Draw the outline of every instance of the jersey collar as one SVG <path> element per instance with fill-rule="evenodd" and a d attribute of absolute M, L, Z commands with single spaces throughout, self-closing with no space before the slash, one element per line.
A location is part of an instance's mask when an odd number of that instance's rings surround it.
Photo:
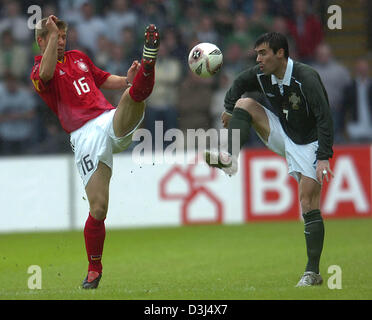
<path fill-rule="evenodd" d="M 37 55 L 39 56 L 35 56 L 35 62 L 40 62 L 42 59 L 42 55 Z M 63 60 L 57 60 L 57 63 L 65 63 L 66 61 L 66 56 L 65 54 Z"/>
<path fill-rule="evenodd" d="M 283 80 L 283 85 L 291 86 L 290 85 L 290 81 L 292 76 L 293 66 L 293 61 L 292 59 L 288 57 L 288 60 L 285 74 Z M 278 84 L 278 80 L 276 76 L 273 74 L 272 73 L 271 78 L 272 85 Z"/>
<path fill-rule="evenodd" d="M 66 57 L 65 54 L 62 60 L 57 60 L 58 63 L 65 63 L 66 61 Z"/>

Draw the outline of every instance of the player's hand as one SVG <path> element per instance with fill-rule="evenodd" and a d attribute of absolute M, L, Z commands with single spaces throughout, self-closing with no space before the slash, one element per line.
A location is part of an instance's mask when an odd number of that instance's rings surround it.
<path fill-rule="evenodd" d="M 45 25 L 48 31 L 48 33 L 58 33 L 59 30 L 56 24 L 56 23 L 58 19 L 56 16 L 52 15 L 50 15 L 47 20 L 46 25 Z"/>
<path fill-rule="evenodd" d="M 135 76 L 139 70 L 141 65 L 136 59 L 132 64 L 130 68 L 128 69 L 127 76 L 127 82 L 131 83 L 132 84 L 135 77 Z"/>
<path fill-rule="evenodd" d="M 321 185 L 323 182 L 324 177 L 328 183 L 329 180 L 329 175 L 332 177 L 334 177 L 334 175 L 331 169 L 330 170 L 329 161 L 327 160 L 319 160 L 317 161 L 316 176 L 318 181 Z"/>
<path fill-rule="evenodd" d="M 223 125 L 224 128 L 228 128 L 229 122 L 231 118 L 231 114 L 228 114 L 228 113 L 224 111 L 221 116 L 221 118 Z"/>

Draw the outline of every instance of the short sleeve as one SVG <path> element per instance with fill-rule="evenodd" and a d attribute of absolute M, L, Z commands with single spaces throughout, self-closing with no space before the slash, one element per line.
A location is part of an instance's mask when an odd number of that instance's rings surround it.
<path fill-rule="evenodd" d="M 51 81 L 51 80 L 46 83 L 41 79 L 39 73 L 40 67 L 40 63 L 36 63 L 38 64 L 35 64 L 31 72 L 31 76 L 30 77 L 35 89 L 38 93 L 41 93 L 46 91 L 49 89 L 49 85 Z"/>
<path fill-rule="evenodd" d="M 231 114 L 235 106 L 236 101 L 242 97 L 245 92 L 254 92 L 259 91 L 260 88 L 257 79 L 257 67 L 253 67 L 239 74 L 228 91 L 225 96 L 224 102 L 225 108 Z"/>
<path fill-rule="evenodd" d="M 92 61 L 86 54 L 82 53 L 83 56 L 84 54 L 84 58 L 87 62 L 89 66 L 89 69 L 91 72 L 96 85 L 98 88 L 104 83 L 111 74 L 110 73 L 103 70 L 102 70 L 96 66 L 94 64 Z"/>

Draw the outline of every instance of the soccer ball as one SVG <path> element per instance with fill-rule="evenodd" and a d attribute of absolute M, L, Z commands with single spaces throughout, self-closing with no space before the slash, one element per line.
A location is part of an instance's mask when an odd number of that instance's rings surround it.
<path fill-rule="evenodd" d="M 207 78 L 212 76 L 218 72 L 222 65 L 223 61 L 223 56 L 221 50 L 215 45 L 211 43 L 201 43 L 193 47 L 189 54 L 188 62 L 189 66 L 193 73 L 203 78 Z"/>

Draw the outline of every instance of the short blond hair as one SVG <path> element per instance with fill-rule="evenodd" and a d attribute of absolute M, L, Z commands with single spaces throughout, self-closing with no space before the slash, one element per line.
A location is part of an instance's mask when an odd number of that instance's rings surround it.
<path fill-rule="evenodd" d="M 39 20 L 36 25 L 35 28 L 35 41 L 37 42 L 38 37 L 40 37 L 44 39 L 46 38 L 48 34 L 48 30 L 46 27 L 46 23 L 48 19 L 49 18 L 44 18 L 40 20 Z M 57 20 L 56 23 L 58 29 L 67 31 L 68 27 L 68 25 L 65 21 L 61 20 Z"/>

